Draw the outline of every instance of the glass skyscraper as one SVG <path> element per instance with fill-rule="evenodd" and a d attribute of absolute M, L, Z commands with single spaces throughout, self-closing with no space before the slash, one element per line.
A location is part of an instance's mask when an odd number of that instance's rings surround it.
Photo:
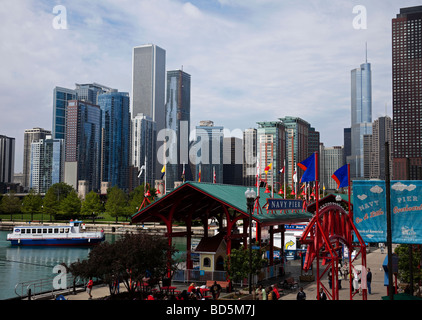
<path fill-rule="evenodd" d="M 190 119 L 191 85 L 191 76 L 187 73 L 181 70 L 167 71 L 167 92 L 166 115 L 166 128 L 171 133 L 172 141 L 171 145 L 165 146 L 168 150 L 167 157 L 168 161 L 166 167 L 166 190 L 173 190 L 175 181 L 181 181 L 183 166 L 185 163 L 185 171 L 189 166 L 189 153 L 188 149 L 189 145 Z"/>
<path fill-rule="evenodd" d="M 84 101 L 74 100 L 68 101 L 66 127 L 65 152 L 65 182 L 71 185 L 76 189 L 78 188 L 78 181 L 85 180 L 89 190 L 99 191 L 100 185 L 100 169 L 101 147 L 101 110 L 99 106 Z"/>
<path fill-rule="evenodd" d="M 350 170 L 351 178 L 364 178 L 364 135 L 372 134 L 372 95 L 371 72 L 371 63 L 366 62 L 359 67 L 351 71 L 351 154 L 348 158 L 348 163 L 350 163 Z"/>
<path fill-rule="evenodd" d="M 55 87 L 53 91 L 53 112 L 52 135 L 53 139 L 65 139 L 66 114 L 67 104 L 68 101 L 77 99 L 77 94 L 75 90 L 59 87 Z"/>
<path fill-rule="evenodd" d="M 118 92 L 116 89 L 109 92 L 98 96 L 98 103 L 102 111 L 102 148 L 101 171 L 101 182 L 108 182 L 113 186 L 117 185 L 121 189 L 128 190 L 129 180 L 130 136 L 130 102 L 129 93 L 123 92 Z"/>

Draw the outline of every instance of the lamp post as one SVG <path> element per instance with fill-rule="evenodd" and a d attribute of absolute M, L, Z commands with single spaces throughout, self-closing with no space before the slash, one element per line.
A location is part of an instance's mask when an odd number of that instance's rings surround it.
<path fill-rule="evenodd" d="M 246 192 L 245 191 L 245 196 L 247 201 L 247 205 L 249 217 L 249 294 L 253 293 L 252 292 L 252 215 L 254 202 L 256 198 L 256 194 L 254 190 L 248 188 Z"/>

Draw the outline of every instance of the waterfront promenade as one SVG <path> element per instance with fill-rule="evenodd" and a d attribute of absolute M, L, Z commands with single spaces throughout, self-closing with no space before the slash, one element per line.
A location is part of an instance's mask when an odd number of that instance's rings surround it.
<path fill-rule="evenodd" d="M 386 250 L 382 254 L 379 248 L 371 248 L 371 252 L 367 253 L 367 267 L 371 268 L 372 276 L 372 294 L 367 296 L 367 300 L 382 300 L 382 296 L 387 296 L 387 288 L 384 284 L 384 271 L 382 265 L 386 256 Z M 301 273 L 299 260 L 292 261 L 288 261 L 286 267 L 286 276 L 271 279 L 263 283 L 264 286 L 268 286 L 272 284 L 283 282 L 285 278 L 295 277 L 294 278 L 297 282 Z M 317 285 L 315 280 L 311 282 L 299 282 L 298 287 L 302 286 L 307 297 L 307 300 L 317 300 Z M 100 299 L 109 296 L 109 290 L 107 286 L 97 285 L 92 290 L 93 300 Z M 350 300 L 349 286 L 349 282 L 343 279 L 342 284 L 342 289 L 339 290 L 339 296 L 340 300 Z M 298 288 L 291 290 L 284 290 L 284 293 L 279 300 L 296 300 Z M 89 300 L 88 292 L 82 291 L 74 295 L 72 294 L 65 297 L 68 300 Z M 172 286 L 176 286 L 178 290 L 182 291 L 187 289 L 188 283 L 183 283 L 173 282 Z M 362 300 L 362 295 L 356 294 L 352 299 L 357 301 Z M 119 291 L 123 293 L 126 289 L 122 284 Z M 324 285 L 329 288 L 327 280 L 323 280 Z M 220 295 L 223 299 L 224 294 Z"/>

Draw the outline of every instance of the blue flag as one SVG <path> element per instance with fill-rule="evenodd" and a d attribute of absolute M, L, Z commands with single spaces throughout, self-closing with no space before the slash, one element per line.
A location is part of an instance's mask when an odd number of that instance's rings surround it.
<path fill-rule="evenodd" d="M 349 186 L 348 167 L 348 165 L 346 164 L 337 170 L 332 176 L 332 177 L 337 183 L 337 189 Z"/>
<path fill-rule="evenodd" d="M 298 166 L 304 170 L 305 170 L 304 174 L 302 176 L 300 183 L 315 181 L 316 181 L 315 159 L 315 153 L 308 158 L 300 163 L 298 163 Z"/>

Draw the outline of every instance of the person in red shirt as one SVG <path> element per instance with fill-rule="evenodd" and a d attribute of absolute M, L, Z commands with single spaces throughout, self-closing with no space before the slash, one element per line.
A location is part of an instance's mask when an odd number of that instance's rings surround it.
<path fill-rule="evenodd" d="M 89 299 L 92 299 L 92 295 L 91 293 L 93 285 L 93 281 L 91 277 L 89 281 L 88 280 L 87 288 L 87 292 L 89 296 Z"/>
<path fill-rule="evenodd" d="M 194 288 L 195 290 L 195 284 L 193 283 L 191 283 L 190 286 L 189 286 L 187 291 L 189 292 L 187 293 L 191 293 Z"/>
<path fill-rule="evenodd" d="M 274 284 L 273 286 L 273 290 L 275 294 L 276 298 L 277 301 L 280 297 L 280 293 L 279 293 L 277 284 Z"/>

